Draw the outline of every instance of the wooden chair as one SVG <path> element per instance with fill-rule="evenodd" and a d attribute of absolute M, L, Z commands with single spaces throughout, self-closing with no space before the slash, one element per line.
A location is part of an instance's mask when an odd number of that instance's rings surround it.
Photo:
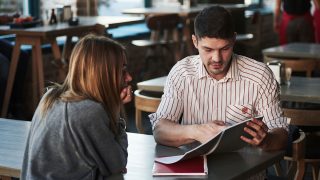
<path fill-rule="evenodd" d="M 300 180 L 304 178 L 305 171 L 307 164 L 310 164 L 312 168 L 313 180 L 317 180 L 319 175 L 320 155 L 320 147 L 319 143 L 320 139 L 320 135 L 319 132 L 300 132 L 300 138 L 293 142 L 292 147 L 292 156 L 287 155 L 283 158 L 287 161 L 291 161 L 292 162 L 289 168 L 288 173 L 288 179 L 292 179 L 292 172 L 295 174 L 294 177 L 295 180 Z M 297 126 L 316 126 L 320 127 L 320 110 L 313 110 L 291 109 L 283 109 L 285 116 L 291 118 L 289 124 Z M 279 166 L 277 166 L 275 171 L 279 171 Z"/>
<path fill-rule="evenodd" d="M 280 62 L 283 64 L 285 64 L 285 67 L 289 67 L 291 68 L 293 72 L 305 72 L 307 77 L 311 77 L 312 75 L 312 71 L 316 69 L 317 65 L 317 61 L 313 59 L 287 59 L 281 60 L 280 58 Z"/>
<path fill-rule="evenodd" d="M 235 48 L 235 52 L 244 55 L 254 58 L 259 59 L 260 54 L 258 53 L 253 53 L 256 52 L 261 52 L 261 48 L 262 28 L 262 17 L 260 13 L 261 12 L 254 12 L 254 13 L 250 18 L 248 29 L 247 29 L 245 34 L 238 33 L 236 40 Z"/>
<path fill-rule="evenodd" d="M 0 180 L 12 180 L 13 178 L 6 176 L 0 176 Z"/>
<path fill-rule="evenodd" d="M 262 17 L 260 13 L 261 12 L 256 11 L 252 16 L 250 21 L 251 25 L 251 29 L 249 29 L 247 33 L 251 33 L 253 36 L 253 38 L 248 38 L 248 40 L 247 41 L 243 41 L 244 46 L 245 45 L 252 46 L 250 47 L 258 46 L 258 48 L 262 48 L 259 46 L 261 45 L 262 23 Z"/>
<path fill-rule="evenodd" d="M 181 52 L 184 52 L 183 57 L 196 54 L 198 53 L 197 49 L 194 47 L 192 39 L 192 34 L 194 34 L 194 23 L 195 19 L 199 12 L 192 12 L 188 14 L 184 21 L 183 35 L 182 39 L 183 43 L 181 47 Z"/>
<path fill-rule="evenodd" d="M 292 155 L 290 156 L 286 155 L 285 157 L 284 155 L 284 160 L 292 162 L 297 162 L 295 163 L 291 163 L 287 168 L 286 178 L 288 179 L 292 179 L 297 180 L 302 179 L 304 174 L 305 168 L 303 160 L 305 152 L 306 134 L 302 131 L 300 132 L 299 133 L 299 138 L 292 142 Z M 283 176 L 282 168 L 281 167 L 280 163 L 277 163 L 274 165 L 276 173 L 279 176 Z"/>
<path fill-rule="evenodd" d="M 144 133 L 144 130 L 142 122 L 142 115 L 141 117 L 142 111 L 147 112 L 156 112 L 161 100 L 161 98 L 154 97 L 143 95 L 141 93 L 142 90 L 137 90 L 134 92 L 135 98 L 135 120 L 137 129 L 139 133 Z"/>
<path fill-rule="evenodd" d="M 147 27 L 151 30 L 151 34 L 149 39 L 139 40 L 133 40 L 131 43 L 136 46 L 140 47 L 147 48 L 147 52 L 145 58 L 145 71 L 148 67 L 148 61 L 156 59 L 160 63 L 168 65 L 168 70 L 171 69 L 172 64 L 173 64 L 180 59 L 179 42 L 178 25 L 180 22 L 180 17 L 176 14 L 155 14 L 153 15 L 149 15 L 146 20 Z M 174 59 L 170 61 L 166 61 L 169 59 Z"/>

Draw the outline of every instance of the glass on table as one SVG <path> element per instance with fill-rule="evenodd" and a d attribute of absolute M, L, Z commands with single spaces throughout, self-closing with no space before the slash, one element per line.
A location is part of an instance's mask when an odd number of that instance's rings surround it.
<path fill-rule="evenodd" d="M 285 84 L 289 86 L 290 86 L 291 75 L 292 73 L 292 68 L 288 67 L 286 67 L 285 70 L 285 74 L 284 79 L 285 77 L 284 81 L 285 79 Z"/>

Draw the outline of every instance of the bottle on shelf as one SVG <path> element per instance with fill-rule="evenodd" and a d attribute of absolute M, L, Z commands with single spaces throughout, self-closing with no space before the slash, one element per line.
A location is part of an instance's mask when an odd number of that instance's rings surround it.
<path fill-rule="evenodd" d="M 56 24 L 57 22 L 57 17 L 55 13 L 55 9 L 52 9 L 51 12 L 50 21 L 49 19 L 49 24 Z"/>

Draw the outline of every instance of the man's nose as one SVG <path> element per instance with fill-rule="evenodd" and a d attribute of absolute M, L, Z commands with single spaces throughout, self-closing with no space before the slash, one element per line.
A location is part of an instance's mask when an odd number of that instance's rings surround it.
<path fill-rule="evenodd" d="M 221 54 L 219 50 L 215 50 L 217 51 L 213 51 L 211 54 L 211 60 L 214 62 L 220 62 L 221 56 Z"/>

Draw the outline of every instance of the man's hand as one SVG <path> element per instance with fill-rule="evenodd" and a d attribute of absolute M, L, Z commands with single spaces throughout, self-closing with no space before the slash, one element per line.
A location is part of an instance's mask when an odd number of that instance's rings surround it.
<path fill-rule="evenodd" d="M 262 146 L 264 142 L 268 135 L 268 128 L 263 121 L 257 119 L 253 119 L 253 120 L 248 122 L 247 125 L 248 126 L 244 128 L 244 131 L 249 134 L 252 138 L 251 139 L 243 136 L 240 137 L 242 140 L 254 146 Z"/>
<path fill-rule="evenodd" d="M 202 143 L 204 143 L 211 139 L 219 133 L 224 129 L 227 127 L 223 121 L 219 121 L 217 120 L 204 124 L 196 124 L 193 126 L 194 134 L 194 139 Z"/>

